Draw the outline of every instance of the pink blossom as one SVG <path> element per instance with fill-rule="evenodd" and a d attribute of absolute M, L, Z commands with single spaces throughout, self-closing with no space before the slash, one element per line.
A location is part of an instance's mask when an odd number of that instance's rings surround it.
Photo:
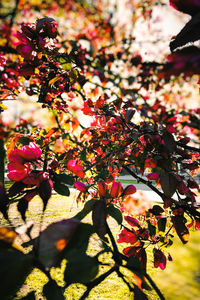
<path fill-rule="evenodd" d="M 41 156 L 42 152 L 40 148 L 33 142 L 30 142 L 29 145 L 23 146 L 19 149 L 16 149 L 12 150 L 8 156 L 9 161 L 13 162 L 17 162 L 22 164 L 23 162 L 28 161 L 32 161 L 36 160 Z"/>
<path fill-rule="evenodd" d="M 120 243 L 127 243 L 134 244 L 136 243 L 138 239 L 136 234 L 134 233 L 136 232 L 133 232 L 129 231 L 124 228 L 121 232 L 117 237 L 117 242 Z"/>
<path fill-rule="evenodd" d="M 126 216 L 124 217 L 125 219 L 129 224 L 130 225 L 133 227 L 136 226 L 136 227 L 140 227 L 139 221 L 136 219 L 130 216 Z"/>
<path fill-rule="evenodd" d="M 136 192 L 136 187 L 133 185 L 129 185 L 125 187 L 127 188 L 124 189 L 124 194 L 125 196 L 133 194 Z"/>
<path fill-rule="evenodd" d="M 102 181 L 98 183 L 98 186 L 99 194 L 101 197 L 105 197 L 106 196 L 107 188 L 107 184 L 103 181 Z"/>
<path fill-rule="evenodd" d="M 30 142 L 29 145 L 23 146 L 19 149 L 21 150 L 20 155 L 20 156 L 25 159 L 23 160 L 30 161 L 36 160 L 41 156 L 42 152 L 41 150 L 34 142 Z"/>
<path fill-rule="evenodd" d="M 76 161 L 72 159 L 73 160 L 69 160 L 67 164 L 67 167 L 69 171 L 71 171 L 77 176 L 81 178 L 84 178 L 85 177 L 85 173 L 84 175 L 82 164 L 81 166 L 78 162 L 77 164 Z"/>
<path fill-rule="evenodd" d="M 84 183 L 80 182 L 74 182 L 74 186 L 81 192 L 86 192 L 87 191 L 87 187 Z"/>
<path fill-rule="evenodd" d="M 123 190 L 122 186 L 120 182 L 113 182 L 110 192 L 110 196 L 113 198 L 116 198 L 120 196 Z"/>
<path fill-rule="evenodd" d="M 152 173 L 151 173 L 146 176 L 148 179 L 148 180 L 155 181 L 153 180 L 157 181 L 160 177 L 160 175 L 158 173 L 154 172 Z"/>
<path fill-rule="evenodd" d="M 27 175 L 30 169 L 30 165 L 28 164 L 23 165 L 17 162 L 10 162 L 8 165 L 9 174 L 7 175 L 10 180 L 16 181 L 20 181 L 24 179 Z"/>

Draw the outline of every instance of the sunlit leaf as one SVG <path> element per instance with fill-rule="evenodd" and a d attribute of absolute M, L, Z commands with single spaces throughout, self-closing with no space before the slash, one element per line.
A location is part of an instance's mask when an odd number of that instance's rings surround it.
<path fill-rule="evenodd" d="M 68 196 L 70 195 L 70 191 L 67 185 L 63 184 L 60 183 L 56 181 L 54 184 L 54 190 L 59 194 L 64 196 Z"/>
<path fill-rule="evenodd" d="M 176 231 L 183 244 L 187 243 L 189 240 L 189 231 L 185 224 L 185 219 L 184 217 L 180 215 L 175 215 L 177 216 L 173 216 L 172 219 L 173 224 Z"/>

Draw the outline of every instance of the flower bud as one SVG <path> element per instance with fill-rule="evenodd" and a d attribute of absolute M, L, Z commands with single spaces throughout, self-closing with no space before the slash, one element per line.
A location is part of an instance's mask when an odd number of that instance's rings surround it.
<path fill-rule="evenodd" d="M 132 194 L 134 194 L 136 191 L 136 187 L 133 185 L 129 185 L 125 187 L 127 188 L 124 189 L 124 194 L 123 192 L 124 196 L 126 196 Z"/>
<path fill-rule="evenodd" d="M 158 173 L 154 172 L 152 173 L 151 173 L 146 176 L 148 179 L 148 180 L 155 181 L 153 180 L 157 181 L 160 177 L 160 175 Z"/>
<path fill-rule="evenodd" d="M 74 182 L 74 186 L 81 192 L 86 192 L 87 191 L 87 187 L 84 183 L 80 182 Z"/>
<path fill-rule="evenodd" d="M 110 196 L 113 198 L 116 198 L 120 196 L 123 190 L 122 186 L 120 182 L 113 182 L 110 192 Z"/>
<path fill-rule="evenodd" d="M 103 181 L 102 181 L 98 183 L 98 188 L 99 194 L 101 197 L 105 197 L 106 196 L 107 188 L 107 184 Z"/>

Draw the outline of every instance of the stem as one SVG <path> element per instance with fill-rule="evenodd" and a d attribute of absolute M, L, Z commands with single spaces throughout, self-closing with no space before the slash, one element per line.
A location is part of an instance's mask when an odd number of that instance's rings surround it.
<path fill-rule="evenodd" d="M 177 141 L 178 146 L 182 147 L 183 148 L 188 150 L 193 151 L 200 153 L 200 149 L 198 148 L 187 145 L 184 145 L 178 142 Z"/>
<path fill-rule="evenodd" d="M 128 287 L 130 291 L 130 292 L 134 292 L 134 289 L 126 279 L 125 279 L 123 274 L 119 271 L 119 269 L 115 272 L 117 272 L 117 274 L 124 282 Z"/>
<path fill-rule="evenodd" d="M 164 193 L 161 192 L 154 186 L 148 181 L 139 176 L 133 171 L 129 169 L 130 168 L 125 165 L 122 167 L 129 172 L 128 173 L 141 182 L 148 186 L 161 197 L 164 202 L 165 197 Z M 179 202 L 172 198 L 168 198 L 177 206 L 183 208 L 183 209 L 186 213 L 190 213 L 193 216 L 200 217 L 200 212 L 197 211 L 194 207 L 190 207 L 189 205 L 184 204 L 180 204 Z"/>
<path fill-rule="evenodd" d="M 118 249 L 117 245 L 110 229 L 107 223 L 106 222 L 107 228 L 107 232 L 111 241 L 113 247 L 114 253 L 113 252 L 113 257 L 116 263 L 119 263 L 117 264 L 121 265 L 122 261 L 119 250 Z"/>
<path fill-rule="evenodd" d="M 4 184 L 4 180 L 5 164 L 5 153 L 4 144 L 4 140 L 2 139 L 0 139 L 0 182 Z"/>
<path fill-rule="evenodd" d="M 145 272 L 145 276 L 154 289 L 161 300 L 165 300 L 165 298 L 158 287 L 157 286 L 150 276 L 146 273 Z"/>
<path fill-rule="evenodd" d="M 164 194 L 161 192 L 154 186 L 148 181 L 139 176 L 133 171 L 129 169 L 130 168 L 124 165 L 123 168 L 131 175 L 135 178 L 139 180 L 141 182 L 148 186 L 155 192 L 163 199 L 164 198 Z M 172 199 L 173 203 L 175 200 Z"/>

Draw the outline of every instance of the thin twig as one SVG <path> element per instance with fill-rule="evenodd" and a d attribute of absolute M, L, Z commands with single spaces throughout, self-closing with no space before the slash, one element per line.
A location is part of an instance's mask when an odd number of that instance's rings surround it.
<path fill-rule="evenodd" d="M 165 300 L 165 298 L 158 287 L 157 286 L 150 276 L 146 273 L 145 272 L 145 276 L 151 285 L 154 289 L 161 300 Z"/>
<path fill-rule="evenodd" d="M 87 298 L 90 292 L 94 287 L 98 285 L 104 280 L 111 274 L 117 270 L 116 266 L 115 266 L 97 278 L 95 279 L 91 282 L 87 284 L 86 283 L 87 289 L 79 300 L 83 300 Z"/>

